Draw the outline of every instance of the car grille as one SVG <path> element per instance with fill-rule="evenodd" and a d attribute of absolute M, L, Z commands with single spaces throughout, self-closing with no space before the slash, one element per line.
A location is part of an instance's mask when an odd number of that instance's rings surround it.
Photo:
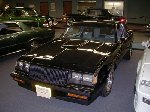
<path fill-rule="evenodd" d="M 67 81 L 71 73 L 70 72 L 66 70 L 67 71 L 56 69 L 43 67 L 32 65 L 31 64 L 30 69 L 29 77 L 34 80 L 42 82 L 49 83 L 53 85 L 58 85 L 63 86 L 67 84 Z"/>

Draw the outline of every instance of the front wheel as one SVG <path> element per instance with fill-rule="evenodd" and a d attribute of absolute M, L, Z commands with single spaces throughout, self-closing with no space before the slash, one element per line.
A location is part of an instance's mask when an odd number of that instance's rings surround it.
<path fill-rule="evenodd" d="M 132 53 L 132 47 L 131 45 L 124 57 L 124 59 L 129 60 L 131 59 Z"/>
<path fill-rule="evenodd" d="M 101 96 L 105 97 L 109 95 L 111 91 L 114 78 L 114 65 L 109 72 L 109 73 L 105 81 L 104 81 L 101 93 Z"/>

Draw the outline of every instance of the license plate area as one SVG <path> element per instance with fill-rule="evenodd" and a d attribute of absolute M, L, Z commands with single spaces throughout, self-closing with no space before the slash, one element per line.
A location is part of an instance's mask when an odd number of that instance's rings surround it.
<path fill-rule="evenodd" d="M 35 85 L 37 96 L 38 96 L 50 99 L 51 97 L 51 88 L 43 87 L 45 86 Z"/>

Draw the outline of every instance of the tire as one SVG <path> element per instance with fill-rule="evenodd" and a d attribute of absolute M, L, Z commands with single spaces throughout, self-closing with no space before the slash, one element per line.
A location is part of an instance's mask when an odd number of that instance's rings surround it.
<path fill-rule="evenodd" d="M 131 45 L 124 57 L 124 59 L 129 60 L 131 59 L 132 53 L 132 48 Z"/>
<path fill-rule="evenodd" d="M 114 65 L 109 72 L 108 76 L 107 77 L 102 85 L 102 87 L 101 96 L 105 97 L 109 95 L 111 91 L 113 83 L 114 77 Z"/>

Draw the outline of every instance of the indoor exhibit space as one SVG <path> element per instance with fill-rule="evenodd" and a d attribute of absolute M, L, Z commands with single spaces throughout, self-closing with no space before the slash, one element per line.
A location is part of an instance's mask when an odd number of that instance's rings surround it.
<path fill-rule="evenodd" d="M 83 0 L 27 0 L 23 1 L 15 0 L 0 0 L 0 89 L 0 112 L 84 112 L 150 112 L 150 30 L 150 13 L 149 0 L 142 1 L 132 0 Z"/>

